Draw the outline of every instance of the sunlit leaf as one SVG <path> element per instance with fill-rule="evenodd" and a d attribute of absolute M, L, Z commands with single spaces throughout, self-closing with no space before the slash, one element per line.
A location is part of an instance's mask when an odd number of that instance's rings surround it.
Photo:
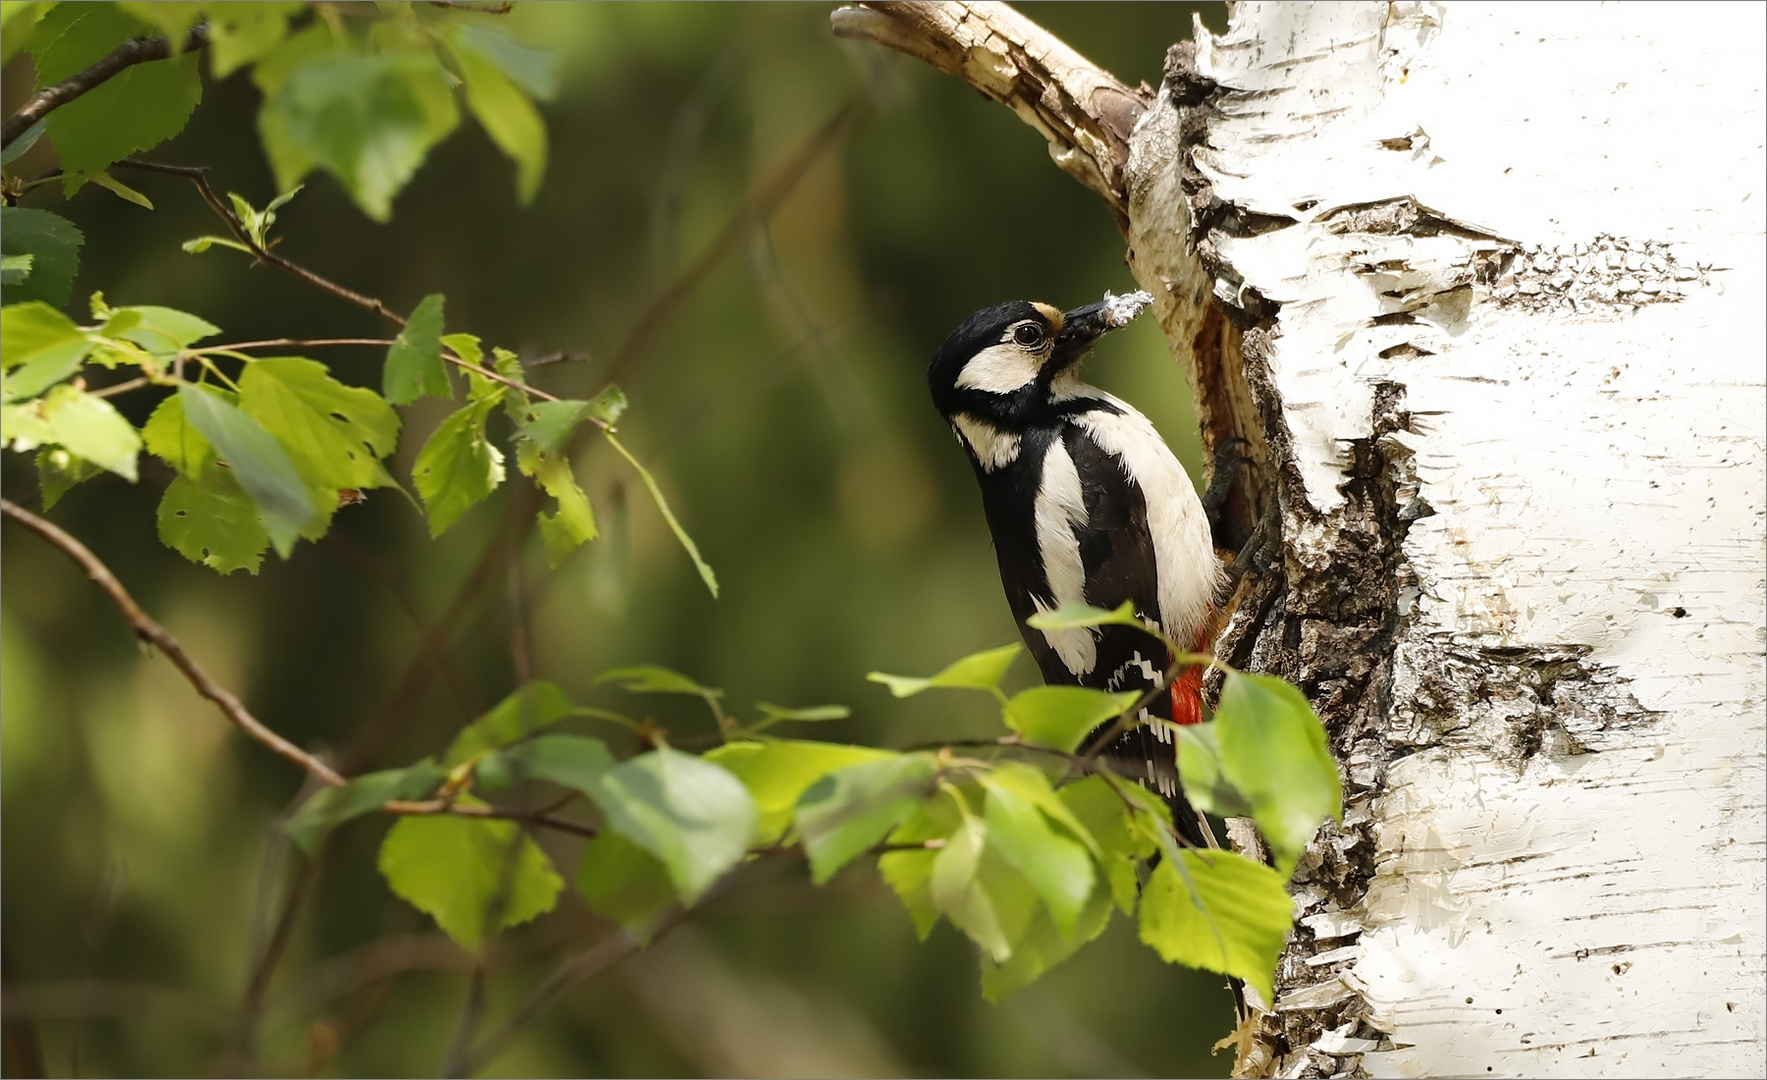
<path fill-rule="evenodd" d="M 280 122 L 280 134 L 312 162 L 334 174 L 365 213 L 378 222 L 390 218 L 392 201 L 430 150 L 458 124 L 458 112 L 444 73 L 431 52 L 370 55 L 335 53 L 313 57 L 287 71 L 268 107 Z M 299 176 L 287 177 L 278 169 L 280 186 L 290 186 Z"/>
<path fill-rule="evenodd" d="M 891 675 L 879 672 L 868 673 L 867 679 L 887 686 L 895 697 L 904 698 L 934 687 L 995 690 L 1023 646 L 1014 644 L 969 655 L 955 662 L 931 677 L 922 678 Z"/>
<path fill-rule="evenodd" d="M 1131 827 L 1128 808 L 1124 800 L 1104 777 L 1093 775 L 1064 786 L 1056 795 L 1096 843 L 1112 899 L 1125 914 L 1134 913 L 1139 889 L 1137 864 L 1152 855 L 1157 846 L 1144 831 Z"/>
<path fill-rule="evenodd" d="M 258 508 L 263 525 L 278 553 L 286 558 L 298 536 L 321 514 L 286 451 L 257 421 L 218 394 L 196 384 L 184 383 L 178 388 L 184 416 L 207 439 Z"/>
<path fill-rule="evenodd" d="M 541 489 L 556 500 L 556 510 L 550 513 L 542 512 L 537 519 L 550 566 L 557 567 L 573 550 L 598 536 L 592 508 L 585 493 L 576 481 L 569 459 L 560 454 L 548 453 L 533 442 L 521 440 L 517 448 L 518 470 L 534 480 Z"/>
<path fill-rule="evenodd" d="M 52 509 L 67 492 L 84 481 L 102 473 L 104 469 L 71 453 L 63 447 L 55 446 L 41 448 L 36 457 L 39 479 L 39 486 L 44 510 Z"/>
<path fill-rule="evenodd" d="M 931 894 L 931 879 L 939 848 L 923 848 L 919 850 L 892 850 L 878 856 L 879 873 L 895 892 L 910 915 L 919 938 L 924 941 L 942 914 Z M 935 795 L 920 802 L 914 812 L 886 838 L 891 845 L 925 844 L 930 841 L 946 842 L 962 823 L 963 817 L 951 799 Z"/>
<path fill-rule="evenodd" d="M 652 474 L 642 465 L 608 432 L 605 437 L 636 471 L 645 485 L 655 504 L 679 542 L 690 557 L 703 582 L 715 599 L 719 593 L 719 586 L 713 570 L 700 554 L 698 547 L 679 522 L 669 507 Z"/>
<path fill-rule="evenodd" d="M 239 68 L 259 58 L 281 41 L 286 34 L 288 20 L 305 6 L 299 3 L 280 3 L 261 0 L 259 2 L 216 5 L 209 8 L 210 25 L 209 30 L 212 73 L 216 79 L 224 78 Z"/>
<path fill-rule="evenodd" d="M 301 850 L 311 854 L 328 831 L 343 823 L 376 810 L 388 801 L 420 799 L 433 791 L 446 777 L 446 772 L 431 759 L 426 758 L 412 766 L 365 774 L 351 779 L 343 785 L 323 788 L 309 797 L 283 825 L 284 831 Z"/>
<path fill-rule="evenodd" d="M 371 390 L 347 386 L 331 378 L 323 364 L 303 358 L 267 358 L 247 365 L 239 379 L 241 409 L 256 420 L 281 443 L 308 486 L 329 489 L 364 489 L 393 483 L 378 458 L 395 447 L 399 425 L 397 413 Z"/>
<path fill-rule="evenodd" d="M 1003 717 L 1006 724 L 1030 742 L 1073 753 L 1089 732 L 1120 715 L 1142 696 L 1134 691 L 1114 693 L 1076 686 L 1040 686 L 1027 689 L 1015 695 L 1004 708 Z"/>
<path fill-rule="evenodd" d="M 194 478 L 202 477 L 206 469 L 216 461 L 214 449 L 207 439 L 185 416 L 182 395 L 174 393 L 161 400 L 142 429 L 142 436 L 147 450 L 164 460 L 182 474 Z"/>
<path fill-rule="evenodd" d="M 756 844 L 769 845 L 780 841 L 791 824 L 795 807 L 803 792 L 827 774 L 852 765 L 894 757 L 892 752 L 865 747 L 808 741 L 770 740 L 766 741 L 734 741 L 707 752 L 704 759 L 725 768 L 743 782 L 755 803 L 760 816 L 755 839 Z"/>
<path fill-rule="evenodd" d="M 109 191 L 125 200 L 150 210 L 155 208 L 148 197 L 103 170 L 90 174 L 79 174 L 77 179 L 82 182 L 90 182 Z"/>
<path fill-rule="evenodd" d="M 408 404 L 421 396 L 448 398 L 452 395 L 442 354 L 445 300 L 443 294 L 430 294 L 420 302 L 389 348 L 383 371 L 383 386 L 385 398 L 395 404 Z"/>
<path fill-rule="evenodd" d="M 133 17 L 152 26 L 159 34 L 168 38 L 174 54 L 181 52 L 186 32 L 202 18 L 204 4 L 182 0 L 119 0 L 116 6 Z"/>
<path fill-rule="evenodd" d="M 0 285 L 14 285 L 22 282 L 29 277 L 36 257 L 30 254 L 19 255 L 0 255 Z"/>
<path fill-rule="evenodd" d="M 77 370 L 91 348 L 88 338 L 70 319 L 41 300 L 7 305 L 0 311 L 0 359 L 7 371 L 5 386 L 7 400 L 17 400 L 36 396 Z"/>
<path fill-rule="evenodd" d="M 1081 912 L 1093 891 L 1096 873 L 1085 845 L 1055 831 L 1039 806 L 1038 792 L 1022 776 L 1005 782 L 997 776 L 985 776 L 980 779 L 986 791 L 985 815 L 990 845 L 1029 881 L 1063 934 L 1072 935 Z"/>
<path fill-rule="evenodd" d="M 593 795 L 607 817 L 608 826 L 661 860 L 677 893 L 688 906 L 698 901 L 717 879 L 742 859 L 754 835 L 758 819 L 755 803 L 742 783 L 727 770 L 700 758 L 664 747 L 625 761 L 602 776 Z"/>
<path fill-rule="evenodd" d="M 134 305 L 116 309 L 108 316 L 106 325 L 101 331 L 105 336 L 120 338 L 134 342 L 153 354 L 172 354 L 200 340 L 220 333 L 220 328 L 197 316 L 177 309 L 154 305 Z"/>
<path fill-rule="evenodd" d="M 532 402 L 526 405 L 517 419 L 519 435 L 550 455 L 563 451 L 576 425 L 588 414 L 590 403 L 578 400 Z"/>
<path fill-rule="evenodd" d="M 467 404 L 446 417 L 425 442 L 416 459 L 413 478 L 427 510 L 431 536 L 439 536 L 468 510 L 489 495 L 504 479 L 503 454 L 486 439 L 485 423 L 495 401 L 488 399 Z"/>
<path fill-rule="evenodd" d="M 1060 630 L 1112 625 L 1125 625 L 1145 630 L 1145 624 L 1134 616 L 1133 601 L 1124 601 L 1122 605 L 1112 611 L 1081 603 L 1067 603 L 1049 611 L 1039 612 L 1026 619 L 1028 625 L 1040 630 Z"/>
<path fill-rule="evenodd" d="M 43 401 L 39 398 L 19 403 L 0 403 L 0 441 L 13 450 L 27 452 L 47 443 L 53 443 L 54 436 L 42 412 Z"/>
<path fill-rule="evenodd" d="M 803 792 L 796 807 L 795 821 L 811 866 L 813 879 L 818 885 L 828 880 L 845 864 L 878 843 L 913 813 L 919 802 L 931 792 L 936 772 L 932 759 L 922 755 L 900 755 L 854 765 L 827 774 Z"/>
<path fill-rule="evenodd" d="M 1180 776 L 1187 797 L 1192 805 L 1203 812 L 1223 817 L 1249 816 L 1253 810 L 1243 795 L 1226 780 L 1223 774 L 1216 737 L 1216 725 L 1211 722 L 1174 727 Z"/>
<path fill-rule="evenodd" d="M 586 845 L 577 873 L 577 886 L 592 910 L 619 923 L 642 944 L 648 944 L 658 924 L 677 899 L 666 868 L 656 857 L 617 832 L 603 831 Z"/>
<path fill-rule="evenodd" d="M 558 82 L 558 55 L 549 50 L 521 43 L 488 26 L 477 23 L 466 23 L 460 26 L 457 40 L 494 62 L 503 74 L 535 98 L 548 102 L 556 95 Z"/>
<path fill-rule="evenodd" d="M 944 915 L 982 948 L 985 954 L 998 964 L 1010 959 L 1018 942 L 1024 937 L 1038 910 L 1038 896 L 1032 885 L 993 848 L 985 821 L 967 816 L 935 857 L 929 891 L 935 904 Z"/>
<path fill-rule="evenodd" d="M 597 675 L 593 681 L 597 684 L 612 684 L 632 693 L 675 693 L 701 696 L 722 694 L 721 691 L 702 686 L 688 676 L 659 665 L 634 665 L 606 670 Z"/>
<path fill-rule="evenodd" d="M 615 424 L 627 409 L 628 401 L 623 391 L 616 385 L 609 384 L 588 401 L 588 416 L 610 425 Z"/>
<path fill-rule="evenodd" d="M 1230 672 L 1224 683 L 1214 724 L 1223 777 L 1249 801 L 1254 818 L 1277 859 L 1277 868 L 1287 875 L 1324 818 L 1341 819 L 1341 781 L 1327 745 L 1324 729 L 1299 689 L 1276 677 Z"/>
<path fill-rule="evenodd" d="M 533 680 L 512 692 L 490 710 L 469 724 L 456 736 L 443 759 L 443 764 L 451 768 L 485 751 L 506 746 L 573 713 L 574 707 L 557 684 L 547 680 Z"/>
<path fill-rule="evenodd" d="M 1271 1001 L 1274 966 L 1283 949 L 1292 920 L 1293 904 L 1277 871 L 1231 852 L 1186 850 L 1179 853 L 1183 874 L 1166 858 L 1155 868 L 1141 900 L 1140 937 L 1167 961 L 1238 977 L 1256 989 L 1265 1001 Z"/>
<path fill-rule="evenodd" d="M 213 468 L 194 476 L 182 475 L 175 477 L 162 497 L 157 512 L 158 533 L 163 544 L 190 559 L 225 575 L 241 568 L 255 575 L 270 541 L 256 505 L 227 469 Z"/>
<path fill-rule="evenodd" d="M 95 88 L 55 110 L 48 118 L 48 129 L 69 184 L 77 188 L 81 176 L 95 176 L 112 163 L 151 148 L 181 132 L 202 96 L 197 55 L 186 55 L 128 66 Z M 77 4 L 71 7 L 105 8 L 111 5 Z"/>
<path fill-rule="evenodd" d="M 453 41 L 452 55 L 465 83 L 468 106 L 495 144 L 516 163 L 518 201 L 524 205 L 532 201 L 543 179 L 547 157 L 547 135 L 544 122 L 528 96 L 511 81 L 493 59 L 480 51 L 472 38 L 460 34 Z"/>
<path fill-rule="evenodd" d="M 137 460 L 142 441 L 135 428 L 106 400 L 69 385 L 54 387 L 44 400 L 43 413 L 55 441 L 79 457 L 134 482 L 137 474 Z"/>
<path fill-rule="evenodd" d="M 1010 957 L 1002 963 L 985 954 L 982 959 L 982 993 L 987 1000 L 997 1003 L 1033 982 L 1043 974 L 1075 953 L 1080 947 L 1101 935 L 1110 921 L 1112 906 L 1110 895 L 1105 890 L 1095 890 L 1077 917 L 1072 928 L 1065 930 L 1058 927 L 1048 909 L 1038 909 L 1026 931 L 1013 946 Z"/>
<path fill-rule="evenodd" d="M 601 740 L 581 735 L 553 734 L 529 739 L 488 756 L 479 764 L 476 774 L 481 787 L 487 790 L 500 790 L 528 780 L 545 781 L 591 795 L 604 774 L 615 766 L 615 759 Z"/>
<path fill-rule="evenodd" d="M 405 817 L 391 828 L 380 850 L 378 867 L 393 892 L 432 917 L 444 932 L 466 948 L 476 948 L 495 931 L 524 923 L 554 908 L 564 882 L 540 847 L 511 821 L 441 814 Z M 460 797 L 461 804 L 474 804 L 469 797 Z"/>

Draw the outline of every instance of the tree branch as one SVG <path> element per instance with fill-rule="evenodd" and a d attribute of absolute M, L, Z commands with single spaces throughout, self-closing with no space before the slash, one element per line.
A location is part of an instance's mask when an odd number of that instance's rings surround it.
<path fill-rule="evenodd" d="M 185 651 L 175 637 L 142 610 L 106 565 L 83 544 L 54 524 L 5 499 L 0 499 L 0 513 L 38 534 L 73 560 L 113 601 L 138 638 L 155 646 L 181 671 L 200 695 L 216 704 L 226 718 L 254 740 L 330 785 L 343 785 L 344 778 L 318 758 L 300 749 L 256 719 L 232 692 L 216 683 Z"/>
<path fill-rule="evenodd" d="M 906 2 L 902 0 L 870 0 L 833 11 L 830 22 L 835 36 L 871 41 L 916 58 L 961 79 L 985 95 L 1007 106 L 1048 140 L 1050 155 L 1058 166 L 1105 199 L 1122 226 L 1127 226 L 1126 168 L 1130 133 L 1153 97 L 1145 88 L 1131 89 L 1028 18 L 1003 3 L 957 0 Z"/>
<path fill-rule="evenodd" d="M 172 55 L 170 39 L 160 38 L 130 40 L 90 67 L 54 85 L 40 91 L 15 113 L 0 124 L 0 148 L 8 146 L 34 124 L 56 109 L 95 89 L 125 69 L 138 64 L 166 59 Z M 201 24 L 189 30 L 182 51 L 189 52 L 203 49 L 209 42 L 207 24 Z"/>

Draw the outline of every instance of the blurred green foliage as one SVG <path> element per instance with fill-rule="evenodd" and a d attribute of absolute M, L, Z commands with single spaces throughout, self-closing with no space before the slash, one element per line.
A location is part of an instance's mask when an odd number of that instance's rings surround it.
<path fill-rule="evenodd" d="M 850 97 L 876 102 L 871 116 L 702 282 L 619 379 L 632 403 L 621 430 L 717 571 L 724 592 L 714 601 L 625 463 L 598 442 L 579 468 L 602 535 L 551 571 L 539 536 L 465 608 L 457 631 L 432 655 L 422 641 L 514 510 L 509 484 L 435 541 L 413 505 L 385 490 L 337 513 L 333 538 L 224 579 L 159 544 L 154 509 L 172 473 L 145 457 L 139 485 L 106 475 L 68 491 L 55 511 L 216 676 L 274 728 L 306 746 L 357 747 L 364 729 L 386 732 L 353 769 L 389 768 L 443 752 L 460 728 L 530 674 L 555 680 L 573 700 L 643 710 L 685 746 L 710 733 L 701 703 L 594 686 L 593 673 L 621 664 L 661 662 L 726 690 L 730 702 L 847 702 L 853 715 L 819 723 L 818 737 L 892 746 L 997 732 L 993 704 L 957 694 L 913 708 L 862 678 L 867 670 L 934 671 L 952 656 L 1015 641 L 967 464 L 924 397 L 929 351 L 969 311 L 1010 296 L 1074 305 L 1133 287 L 1109 212 L 1051 164 L 1037 135 L 951 78 L 828 34 L 825 5 L 518 5 L 498 26 L 558 54 L 556 97 L 543 107 L 545 174 L 525 209 L 513 196 L 508 135 L 466 124 L 436 146 L 379 225 L 328 175 L 278 211 L 279 252 L 406 312 L 431 293 L 447 295 L 448 327 L 518 348 L 536 386 L 588 398 L 641 315 L 765 179 Z M 54 1073 L 192 1074 L 213 1068 L 298 863 L 273 823 L 300 791 L 294 770 L 233 734 L 163 660 L 143 656 L 104 599 L 56 551 L 10 532 L 0 570 L 0 816 L 7 986 L 28 985 L 46 1062 Z M 1232 1025 L 1219 978 L 1164 965 L 1117 919 L 1099 941 L 999 1007 L 977 992 L 973 947 L 944 924 L 924 944 L 876 871 L 855 865 L 818 890 L 801 862 L 756 861 L 686 927 L 568 995 L 489 1067 L 493 1074 L 1225 1074 L 1206 1048 Z M 294 926 L 260 1026 L 262 1069 L 345 1075 L 429 1073 L 439 1066 L 467 991 L 469 958 L 390 892 L 374 863 L 390 821 L 374 814 L 339 829 Z M 179 250 L 217 223 L 183 180 L 131 175 L 153 212 L 88 186 L 63 204 L 49 184 L 24 199 L 74 220 L 86 238 L 71 294 L 195 311 L 239 338 L 382 335 L 370 315 L 230 253 Z M 254 132 L 262 97 L 244 71 L 212 83 L 205 67 L 201 106 L 153 160 L 211 166 L 216 185 L 263 206 L 278 189 Z M 1188 34 L 1193 5 L 1028 4 L 1025 11 L 1127 81 L 1157 82 L 1165 45 Z M 1200 470 L 1187 388 L 1150 319 L 1105 340 L 1089 374 L 1146 411 L 1195 475 Z M 488 992 L 495 1017 L 606 926 L 568 889 L 557 917 L 506 935 Z M 394 474 L 402 477 L 448 405 L 428 398 L 408 407 Z M 384 349 L 335 350 L 324 357 L 345 382 L 378 387 Z M 35 503 L 35 470 L 9 453 L 1 479 L 9 498 Z M 28 57 L 5 71 L 8 110 L 30 91 Z M 55 163 L 47 142 L 12 166 L 28 177 Z M 574 866 L 578 843 L 542 836 L 557 865 Z M 531 138 L 516 179 L 524 195 L 537 175 Z"/>

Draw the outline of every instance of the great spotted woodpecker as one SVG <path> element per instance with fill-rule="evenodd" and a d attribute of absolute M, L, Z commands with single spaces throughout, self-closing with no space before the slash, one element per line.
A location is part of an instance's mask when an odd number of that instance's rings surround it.
<path fill-rule="evenodd" d="M 1111 690 L 1151 690 L 1165 679 L 1171 660 L 1166 646 L 1150 633 L 1123 625 L 1047 631 L 1028 626 L 1028 618 L 1066 603 L 1080 602 L 1111 610 L 1130 600 L 1138 617 L 1155 622 L 1170 640 L 1199 652 L 1211 646 L 1215 595 L 1222 574 L 1203 507 L 1187 475 L 1149 421 L 1129 404 L 1080 380 L 1077 366 L 1099 336 L 1132 320 L 1153 298 L 1141 292 L 1062 312 L 1047 304 L 1013 300 L 970 315 L 937 349 L 927 373 L 933 401 L 974 465 L 1009 607 L 1046 682 Z M 1195 840 L 1200 824 L 1179 791 L 1172 735 L 1156 725 L 1127 730 L 1103 753 L 1116 769 L 1160 792 L 1172 805 L 1179 829 Z M 1188 724 L 1202 721 L 1201 670 L 1186 668 L 1142 715 Z"/>

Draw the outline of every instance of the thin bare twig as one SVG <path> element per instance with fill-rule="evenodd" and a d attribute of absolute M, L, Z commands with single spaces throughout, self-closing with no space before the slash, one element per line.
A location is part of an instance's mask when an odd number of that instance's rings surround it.
<path fill-rule="evenodd" d="M 226 718 L 254 740 L 330 785 L 343 785 L 344 778 L 318 758 L 299 748 L 258 721 L 232 692 L 216 683 L 185 651 L 175 637 L 143 611 L 109 569 L 84 544 L 54 524 L 5 499 L 0 499 L 0 513 L 38 534 L 73 560 L 112 599 L 138 638 L 153 645 L 176 665 L 200 695 L 216 704 Z"/>
<path fill-rule="evenodd" d="M 191 181 L 211 208 L 226 224 L 238 242 L 249 249 L 260 262 L 277 267 L 331 294 L 372 312 L 402 329 L 406 324 L 406 319 L 391 310 L 380 300 L 344 287 L 263 247 L 250 235 L 230 209 L 220 201 L 208 183 L 206 166 L 178 166 L 136 159 L 125 159 L 114 163 L 112 167 L 132 169 L 181 177 Z"/>
<path fill-rule="evenodd" d="M 440 799 L 417 801 L 389 801 L 381 807 L 381 811 L 397 815 L 416 816 L 443 814 L 459 816 L 510 820 L 533 827 L 544 827 L 588 838 L 600 835 L 597 828 L 541 812 L 514 808 L 485 805 L 467 805 Z"/>
<path fill-rule="evenodd" d="M 89 391 L 92 397 L 111 397 L 145 387 L 153 383 L 148 377 L 142 376 L 95 390 Z"/>
<path fill-rule="evenodd" d="M 393 344 L 393 339 L 371 338 L 349 338 L 299 339 L 279 338 L 209 346 L 194 351 L 209 352 L 243 351 L 250 349 L 272 347 L 298 347 L 371 346 L 387 347 Z"/>
<path fill-rule="evenodd" d="M 0 124 L 0 148 L 8 146 L 34 124 L 56 109 L 91 91 L 129 67 L 139 64 L 168 58 L 172 53 L 170 39 L 162 38 L 136 39 L 124 43 L 90 67 L 54 85 L 40 91 L 15 113 Z M 207 24 L 201 24 L 189 31 L 184 43 L 184 52 L 200 50 L 209 43 Z"/>

